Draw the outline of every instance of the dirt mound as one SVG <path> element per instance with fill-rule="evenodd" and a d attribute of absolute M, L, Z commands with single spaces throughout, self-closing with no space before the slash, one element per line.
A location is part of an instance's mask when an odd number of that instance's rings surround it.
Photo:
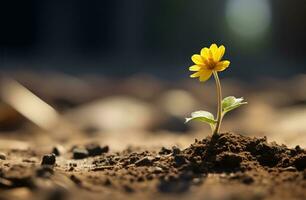
<path fill-rule="evenodd" d="M 197 141 L 188 148 L 183 151 L 183 155 L 192 163 L 198 165 L 198 169 L 205 172 L 245 171 L 251 169 L 263 167 L 280 167 L 278 168 L 294 167 L 298 170 L 305 170 L 305 151 L 298 146 L 294 149 L 290 149 L 283 145 L 279 145 L 273 142 L 268 144 L 266 137 L 260 138 L 254 138 L 246 137 L 238 134 L 228 133 L 224 134 L 217 134 L 211 137 L 207 137 L 201 141 Z"/>
<path fill-rule="evenodd" d="M 165 195 L 177 197 L 177 194 L 184 194 L 186 198 L 196 199 L 206 197 L 212 199 L 225 199 L 215 195 L 223 194 L 229 199 L 274 199 L 305 199 L 306 181 L 306 157 L 305 150 L 297 146 L 291 150 L 285 146 L 267 142 L 267 138 L 253 138 L 231 133 L 220 133 L 201 140 L 197 140 L 186 149 L 180 149 L 176 147 L 168 148 L 164 147 L 156 151 L 148 151 L 137 148 L 129 148 L 122 152 L 112 153 L 105 151 L 94 154 L 83 159 L 74 159 L 75 148 L 69 152 L 56 158 L 56 163 L 51 165 L 41 165 L 36 153 L 29 151 L 29 155 L 25 152 L 14 156 L 31 157 L 26 159 L 22 159 L 21 163 L 13 162 L 10 158 L 15 152 L 8 152 L 7 160 L 0 161 L 1 166 L 0 175 L 0 191 L 22 187 L 28 189 L 32 197 L 55 188 L 54 192 L 65 190 L 64 194 L 74 195 L 74 199 L 83 198 L 80 194 L 85 193 L 89 199 L 104 198 L 111 197 L 120 199 L 124 196 L 126 200 L 135 196 L 125 196 L 127 193 L 140 196 L 141 198 L 152 199 Z M 191 187 L 198 193 L 189 192 Z M 94 145 L 86 145 L 80 148 L 92 147 Z M 3 192 L 0 198 L 7 199 Z M 96 144 L 94 149 L 101 149 Z"/>
<path fill-rule="evenodd" d="M 305 151 L 298 146 L 294 149 L 290 149 L 285 146 L 267 142 L 267 138 L 253 138 L 231 133 L 222 133 L 201 140 L 197 140 L 189 147 L 183 150 L 176 147 L 169 149 L 164 147 L 158 152 L 152 152 L 144 151 L 140 153 L 136 153 L 130 149 L 120 154 L 107 156 L 103 158 L 99 158 L 94 161 L 94 171 L 114 168 L 116 172 L 111 176 L 132 182 L 141 182 L 156 179 L 158 180 L 157 188 L 161 192 L 184 192 L 192 185 L 196 185 L 200 183 L 210 174 L 214 173 L 221 174 L 223 173 L 228 174 L 232 173 L 230 179 L 236 180 L 244 184 L 249 184 L 263 179 L 270 172 L 280 173 L 286 171 L 295 172 L 300 179 L 303 175 L 303 171 L 305 168 Z"/>

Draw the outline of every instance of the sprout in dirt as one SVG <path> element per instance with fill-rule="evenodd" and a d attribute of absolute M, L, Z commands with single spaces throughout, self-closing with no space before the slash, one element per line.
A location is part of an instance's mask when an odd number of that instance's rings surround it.
<path fill-rule="evenodd" d="M 225 52 L 225 47 L 222 45 L 218 47 L 216 44 L 212 44 L 209 49 L 205 47 L 201 50 L 200 54 L 194 54 L 191 58 L 194 63 L 188 70 L 195 72 L 189 76 L 192 78 L 199 78 L 199 82 L 203 82 L 207 80 L 213 75 L 216 83 L 217 97 L 217 115 L 216 119 L 210 112 L 199 110 L 201 111 L 196 111 L 192 113 L 190 118 L 186 118 L 186 123 L 193 120 L 204 122 L 209 124 L 213 132 L 213 134 L 217 134 L 220 130 L 221 123 L 223 118 L 226 113 L 247 103 L 243 101 L 243 97 L 239 98 L 232 96 L 227 97 L 222 100 L 222 93 L 220 80 L 218 75 L 218 71 L 219 72 L 223 71 L 229 67 L 231 61 L 225 60 L 221 60 Z"/>

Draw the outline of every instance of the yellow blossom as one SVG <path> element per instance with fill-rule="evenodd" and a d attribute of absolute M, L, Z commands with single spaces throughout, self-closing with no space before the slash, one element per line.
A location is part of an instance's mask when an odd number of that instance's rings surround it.
<path fill-rule="evenodd" d="M 195 65 L 193 65 L 188 69 L 191 71 L 196 72 L 189 76 L 192 78 L 198 78 L 198 76 L 201 82 L 208 80 L 211 76 L 214 70 L 215 71 L 222 71 L 226 69 L 229 65 L 231 61 L 225 60 L 221 60 L 225 52 L 225 48 L 222 44 L 219 48 L 216 44 L 211 44 L 210 48 L 206 48 L 206 47 L 201 50 L 200 55 L 198 54 L 194 54 L 191 58 Z"/>

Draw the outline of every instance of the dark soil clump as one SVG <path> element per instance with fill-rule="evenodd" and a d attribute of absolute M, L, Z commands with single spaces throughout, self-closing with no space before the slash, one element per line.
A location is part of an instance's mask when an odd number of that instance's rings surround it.
<path fill-rule="evenodd" d="M 87 157 L 88 157 L 89 153 L 88 152 L 86 149 L 78 148 L 74 148 L 73 151 L 73 159 L 83 159 Z"/>
<path fill-rule="evenodd" d="M 88 152 L 89 157 L 90 156 L 94 156 L 101 155 L 103 153 L 107 153 L 109 151 L 109 147 L 107 146 L 103 146 L 102 148 L 99 144 L 93 143 L 89 144 L 88 143 L 85 147 Z"/>
<path fill-rule="evenodd" d="M 42 161 L 42 163 L 40 164 L 45 165 L 54 165 L 56 161 L 56 159 L 55 154 L 51 153 L 53 154 L 48 154 L 43 156 Z"/>

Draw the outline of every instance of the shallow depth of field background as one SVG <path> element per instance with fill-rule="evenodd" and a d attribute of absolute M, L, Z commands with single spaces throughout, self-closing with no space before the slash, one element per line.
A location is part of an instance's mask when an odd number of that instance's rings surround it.
<path fill-rule="evenodd" d="M 305 105 L 306 95 L 306 36 L 306 1 L 248 0 L 206 1 L 202 0 L 162 0 L 130 1 L 126 0 L 92 1 L 71 0 L 61 1 L 42 1 L 4 1 L 0 3 L 1 26 L 0 37 L 0 68 L 2 76 L 15 79 L 59 112 L 62 120 L 71 124 L 86 135 L 73 134 L 69 135 L 69 130 L 63 134 L 73 138 L 90 138 L 98 136 L 121 147 L 122 143 L 139 145 L 147 142 L 151 145 L 159 144 L 162 137 L 169 138 L 162 141 L 168 144 L 174 143 L 188 145 L 195 137 L 200 138 L 210 134 L 207 125 L 198 123 L 184 124 L 184 119 L 191 111 L 203 109 L 215 112 L 215 85 L 212 79 L 203 84 L 189 78 L 188 68 L 192 63 L 189 57 L 212 43 L 223 44 L 226 48 L 225 58 L 231 61 L 230 68 L 220 74 L 222 80 L 224 95 L 244 96 L 249 103 L 224 118 L 223 131 L 233 131 L 252 136 L 268 136 L 269 140 L 273 140 L 293 146 L 298 144 L 302 146 L 306 146 L 306 109 Z M 35 142 L 42 145 L 51 140 L 47 137 L 57 132 L 58 125 L 49 130 L 45 130 L 23 117 L 5 102 L 0 101 L 0 137 Z M 48 117 L 48 113 L 36 109 L 34 104 L 33 113 Z M 28 138 L 34 131 L 36 139 Z M 153 139 L 148 141 L 147 136 Z"/>

